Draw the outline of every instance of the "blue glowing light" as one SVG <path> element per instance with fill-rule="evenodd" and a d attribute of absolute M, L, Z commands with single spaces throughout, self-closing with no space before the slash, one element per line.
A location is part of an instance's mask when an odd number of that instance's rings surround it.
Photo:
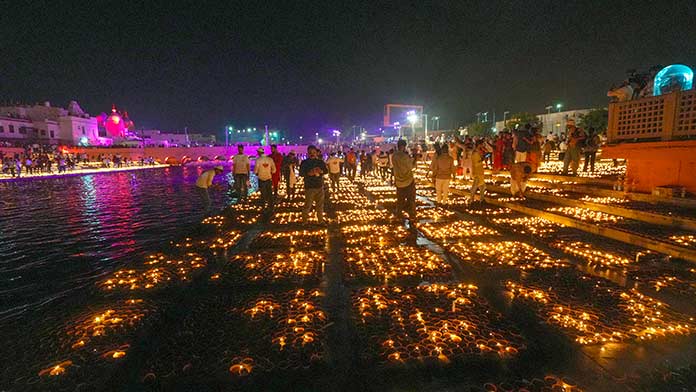
<path fill-rule="evenodd" d="M 80 138 L 80 140 L 79 144 L 83 146 L 88 146 L 89 144 L 89 139 L 86 137 L 84 136 Z"/>
<path fill-rule="evenodd" d="M 688 66 L 680 64 L 673 64 L 662 69 L 654 78 L 653 93 L 656 96 L 676 91 L 690 90 L 693 86 L 693 71 Z"/>

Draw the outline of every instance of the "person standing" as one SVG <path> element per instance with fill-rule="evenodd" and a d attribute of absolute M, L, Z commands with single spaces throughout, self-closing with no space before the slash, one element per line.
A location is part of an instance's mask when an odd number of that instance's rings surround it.
<path fill-rule="evenodd" d="M 588 136 L 585 143 L 584 152 L 584 161 L 583 172 L 587 171 L 588 167 L 588 162 L 590 165 L 590 171 L 594 173 L 595 162 L 596 156 L 600 143 L 601 143 L 599 135 L 595 132 L 594 128 L 588 128 Z"/>
<path fill-rule="evenodd" d="M 471 154 L 472 166 L 472 175 L 473 181 L 471 191 L 471 202 L 475 201 L 477 191 L 480 190 L 480 201 L 483 202 L 486 188 L 484 167 L 482 157 L 485 152 L 485 148 L 482 141 L 480 139 Z"/>
<path fill-rule="evenodd" d="M 542 162 L 550 162 L 550 155 L 553 147 L 552 145 L 553 143 L 551 139 L 547 138 L 544 143 L 542 147 L 542 154 L 543 152 L 542 158 Z"/>
<path fill-rule="evenodd" d="M 397 151 L 393 154 L 392 158 L 394 182 L 396 187 L 397 198 L 396 209 L 396 214 L 398 218 L 404 210 L 409 214 L 409 220 L 414 224 L 416 220 L 416 205 L 415 201 L 416 191 L 413 171 L 416 166 L 416 161 L 417 157 L 410 156 L 406 151 L 406 140 L 400 139 L 397 144 Z"/>
<path fill-rule="evenodd" d="M 205 215 L 208 216 L 211 212 L 211 202 L 209 192 L 209 188 L 213 187 L 213 180 L 215 176 L 220 174 L 223 172 L 223 168 L 220 164 L 211 169 L 203 171 L 196 181 L 196 189 L 200 196 Z"/>
<path fill-rule="evenodd" d="M 360 177 L 364 179 L 366 174 L 368 170 L 368 162 L 369 158 L 366 154 L 364 150 L 363 149 L 360 153 L 359 157 L 360 167 Z"/>
<path fill-rule="evenodd" d="M 577 175 L 577 171 L 579 167 L 580 155 L 582 147 L 584 143 L 585 137 L 583 130 L 575 126 L 574 122 L 570 122 L 568 125 L 568 144 L 564 160 L 563 175 L 567 175 L 569 167 L 572 171 L 573 176 Z"/>
<path fill-rule="evenodd" d="M 311 145 L 307 148 L 308 154 L 308 158 L 301 162 L 299 173 L 304 178 L 305 196 L 305 202 L 303 210 L 303 223 L 306 224 L 309 218 L 309 213 L 314 203 L 316 206 L 316 212 L 319 225 L 324 223 L 323 211 L 324 201 L 323 176 L 328 173 L 328 169 L 325 163 L 319 156 L 319 151 L 315 146 Z"/>
<path fill-rule="evenodd" d="M 273 176 L 277 171 L 273 159 L 264 155 L 264 149 L 262 148 L 257 149 L 258 154 L 258 158 L 256 159 L 254 171 L 258 179 L 259 188 L 261 195 L 261 201 L 266 211 L 270 211 L 273 206 Z"/>
<path fill-rule="evenodd" d="M 357 157 L 353 147 L 351 147 L 349 151 L 346 155 L 345 162 L 346 172 L 347 176 L 352 183 L 355 178 L 356 173 L 357 161 Z"/>
<path fill-rule="evenodd" d="M 340 167 L 342 162 L 343 164 L 343 159 L 337 157 L 335 152 L 332 152 L 327 162 L 329 177 L 331 184 L 331 192 L 337 192 L 339 188 L 340 174 Z"/>
<path fill-rule="evenodd" d="M 385 152 L 381 151 L 379 155 L 378 160 L 379 174 L 382 180 L 382 181 L 386 181 L 388 174 L 389 158 Z"/>
<path fill-rule="evenodd" d="M 532 127 L 530 131 L 530 137 L 529 150 L 528 150 L 526 162 L 530 164 L 533 172 L 536 172 L 539 166 L 539 162 L 541 154 L 541 142 L 542 138 L 537 127 Z"/>
<path fill-rule="evenodd" d="M 294 193 L 294 189 L 296 182 L 295 172 L 295 168 L 298 164 L 298 160 L 294 150 L 291 150 L 288 155 L 284 157 L 283 162 L 281 167 L 281 171 L 285 181 L 287 192 L 287 196 L 291 198 Z"/>
<path fill-rule="evenodd" d="M 370 167 L 370 173 L 371 171 L 373 177 L 379 177 L 379 169 L 378 171 L 379 165 L 378 163 L 379 159 L 379 155 L 375 149 L 373 149 L 370 155 L 371 160 Z"/>
<path fill-rule="evenodd" d="M 454 165 L 454 161 L 448 152 L 448 148 L 447 144 L 444 144 L 432 160 L 430 170 L 432 173 L 434 180 L 436 192 L 436 201 L 439 203 L 446 203 L 448 200 L 449 184 L 455 169 Z"/>
<path fill-rule="evenodd" d="M 248 186 L 250 171 L 250 158 L 244 154 L 244 146 L 240 143 L 237 147 L 239 152 L 233 158 L 233 171 L 235 192 L 237 193 L 239 201 L 246 200 L 248 196 Z"/>
<path fill-rule="evenodd" d="M 530 124 L 526 124 L 522 127 L 521 127 L 514 131 L 513 143 L 513 147 L 515 150 L 515 162 L 526 162 L 527 158 L 527 154 L 529 150 L 530 144 L 532 143 L 531 136 L 530 128 L 531 128 Z"/>
<path fill-rule="evenodd" d="M 272 178 L 273 192 L 273 196 L 276 200 L 278 196 L 278 191 L 281 173 L 281 170 L 283 162 L 283 156 L 278 151 L 277 145 L 273 144 L 271 147 L 271 153 L 270 157 L 273 161 L 275 165 L 276 170 L 273 174 Z"/>

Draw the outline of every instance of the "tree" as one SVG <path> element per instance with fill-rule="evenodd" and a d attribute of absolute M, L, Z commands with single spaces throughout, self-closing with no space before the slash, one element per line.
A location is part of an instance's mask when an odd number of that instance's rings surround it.
<path fill-rule="evenodd" d="M 505 127 L 511 130 L 515 129 L 518 125 L 522 126 L 526 124 L 538 124 L 540 128 L 543 124 L 537 116 L 527 112 L 521 112 L 511 115 L 510 118 L 506 122 Z"/>
<path fill-rule="evenodd" d="M 596 133 L 603 133 L 606 131 L 608 124 L 608 109 L 594 109 L 589 112 L 585 115 L 580 118 L 578 125 L 582 128 L 586 130 L 590 128 L 594 128 Z"/>
<path fill-rule="evenodd" d="M 466 127 L 468 136 L 481 136 L 486 137 L 493 136 L 493 132 L 491 123 L 483 122 L 478 123 L 471 123 Z"/>

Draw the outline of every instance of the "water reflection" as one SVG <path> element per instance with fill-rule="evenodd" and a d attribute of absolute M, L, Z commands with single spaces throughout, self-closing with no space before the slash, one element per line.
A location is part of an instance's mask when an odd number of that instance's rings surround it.
<path fill-rule="evenodd" d="M 0 321 L 22 314 L 30 318 L 43 306 L 58 298 L 78 295 L 76 291 L 93 288 L 97 279 L 142 258 L 145 253 L 160 250 L 163 243 L 180 237 L 202 217 L 198 197 L 193 188 L 200 169 L 174 167 L 161 169 L 99 174 L 76 177 L 27 181 L 12 183 L 0 183 Z M 214 203 L 219 206 L 232 200 L 229 192 L 211 192 Z M 229 175 L 223 179 L 229 181 Z"/>

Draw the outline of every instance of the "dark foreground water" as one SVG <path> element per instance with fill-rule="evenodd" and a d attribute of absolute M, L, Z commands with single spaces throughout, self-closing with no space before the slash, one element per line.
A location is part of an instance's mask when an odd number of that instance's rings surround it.
<path fill-rule="evenodd" d="M 172 167 L 170 168 L 99 174 L 64 178 L 0 183 L 0 323 L 41 316 L 43 308 L 52 306 L 61 299 L 81 295 L 101 277 L 133 261 L 141 260 L 144 253 L 160 249 L 162 244 L 181 237 L 193 225 L 200 222 L 202 215 L 198 196 L 193 185 L 201 169 L 194 167 Z M 230 199 L 228 192 L 211 192 L 217 207 Z M 227 172 L 216 181 L 228 180 L 231 174 Z"/>

